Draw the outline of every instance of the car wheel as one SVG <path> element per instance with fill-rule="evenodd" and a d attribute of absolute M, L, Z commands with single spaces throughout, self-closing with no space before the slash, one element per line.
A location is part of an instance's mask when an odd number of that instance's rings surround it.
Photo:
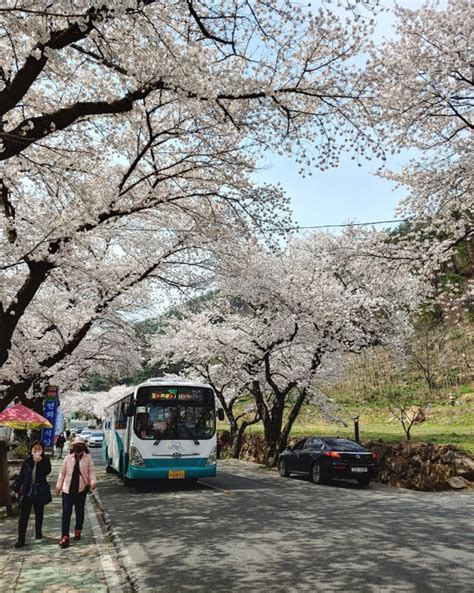
<path fill-rule="evenodd" d="M 370 477 L 360 477 L 362 478 L 358 478 L 357 481 L 361 486 L 367 486 L 369 485 L 371 480 Z"/>
<path fill-rule="evenodd" d="M 316 484 L 323 484 L 327 482 L 326 472 L 324 468 L 321 463 L 317 462 L 315 462 L 312 467 L 311 470 L 311 480 Z"/>
<path fill-rule="evenodd" d="M 281 459 L 278 464 L 278 470 L 281 477 L 288 477 L 289 475 L 289 473 L 287 469 L 286 462 L 283 460 L 285 459 Z"/>

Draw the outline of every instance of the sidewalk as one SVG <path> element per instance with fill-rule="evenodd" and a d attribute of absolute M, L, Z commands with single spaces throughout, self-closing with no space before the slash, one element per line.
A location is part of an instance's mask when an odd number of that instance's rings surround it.
<path fill-rule="evenodd" d="M 47 593 L 51 592 L 72 593 L 100 593 L 123 591 L 113 559 L 114 551 L 111 543 L 106 541 L 99 526 L 92 501 L 88 498 L 86 506 L 86 515 L 81 540 L 76 542 L 71 538 L 71 546 L 65 550 L 59 547 L 62 500 L 54 495 L 54 488 L 62 460 L 52 460 L 52 473 L 48 478 L 53 495 L 53 501 L 45 507 L 42 540 L 34 540 L 34 510 L 30 517 L 25 547 L 17 550 L 13 547 L 17 537 L 17 518 L 0 519 L 0 593 Z M 74 527 L 74 511 L 71 526 Z"/>

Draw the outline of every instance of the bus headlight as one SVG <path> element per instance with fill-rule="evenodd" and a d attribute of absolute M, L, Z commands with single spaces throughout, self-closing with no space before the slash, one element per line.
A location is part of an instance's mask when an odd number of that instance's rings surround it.
<path fill-rule="evenodd" d="M 206 462 L 206 465 L 211 465 L 216 464 L 217 456 L 217 450 L 216 446 L 214 446 L 211 451 Z"/>
<path fill-rule="evenodd" d="M 133 445 L 130 448 L 130 461 L 133 466 L 141 467 L 145 467 L 145 463 L 140 453 L 137 448 Z"/>

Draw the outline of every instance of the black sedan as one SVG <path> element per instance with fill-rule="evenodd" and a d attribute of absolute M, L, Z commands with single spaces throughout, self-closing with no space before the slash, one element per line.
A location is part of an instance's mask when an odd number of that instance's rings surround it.
<path fill-rule="evenodd" d="M 291 474 L 308 475 L 316 485 L 326 483 L 332 479 L 355 479 L 359 484 L 367 486 L 376 474 L 376 455 L 353 440 L 333 437 L 309 437 L 300 441 L 293 447 L 289 447 L 280 454 L 278 464 L 279 473 L 283 477 L 287 477 Z"/>

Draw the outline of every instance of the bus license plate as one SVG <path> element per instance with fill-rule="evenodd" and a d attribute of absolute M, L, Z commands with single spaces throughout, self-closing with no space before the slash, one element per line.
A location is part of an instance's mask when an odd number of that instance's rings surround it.
<path fill-rule="evenodd" d="M 168 479 L 184 479 L 185 477 L 185 471 L 183 470 L 169 470 L 168 475 Z"/>
<path fill-rule="evenodd" d="M 353 467 L 352 470 L 352 472 L 366 472 L 368 471 L 367 468 L 357 467 Z"/>

